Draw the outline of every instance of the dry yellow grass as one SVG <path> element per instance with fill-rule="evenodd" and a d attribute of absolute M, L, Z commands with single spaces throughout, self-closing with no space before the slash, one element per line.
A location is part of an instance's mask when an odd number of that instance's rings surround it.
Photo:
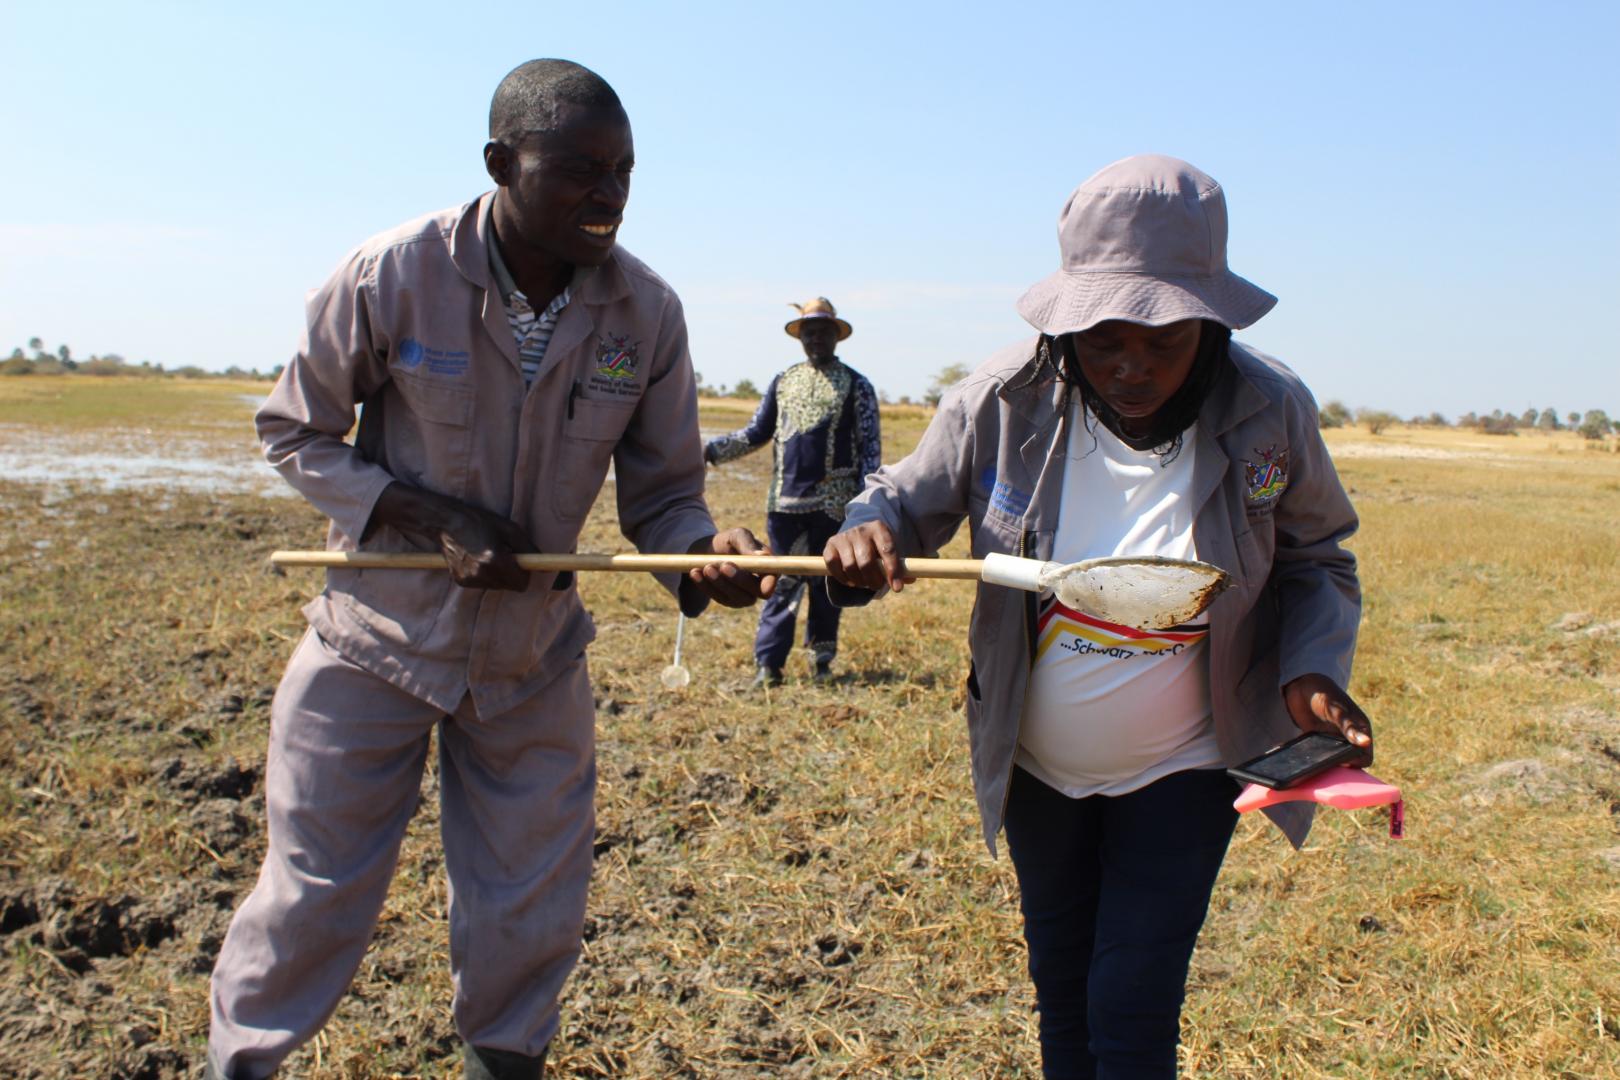
<path fill-rule="evenodd" d="M 1328 433 L 1365 524 L 1355 541 L 1368 602 L 1354 689 L 1379 725 L 1380 772 L 1408 792 L 1410 838 L 1391 842 L 1378 813 L 1328 813 L 1302 853 L 1257 822 L 1242 822 L 1195 959 L 1184 1026 L 1185 1071 L 1204 1077 L 1601 1077 L 1620 1073 L 1620 614 L 1620 454 L 1590 451 L 1573 437 L 1492 438 L 1400 428 L 1376 438 L 1355 430 Z M 599 849 L 583 963 L 570 985 L 555 1056 L 560 1076 L 1038 1076 L 1012 869 L 988 858 L 977 835 L 960 714 L 969 588 L 930 582 L 846 619 L 838 685 L 813 687 L 800 658 L 780 692 L 748 694 L 753 612 L 712 612 L 688 627 L 689 688 L 669 693 L 656 682 L 673 649 L 674 609 L 645 577 L 601 574 L 582 583 L 601 630 L 591 658 L 600 700 Z M 301 626 L 296 609 L 319 579 L 265 571 L 269 548 L 318 544 L 321 522 L 297 502 L 152 494 L 51 495 L 0 482 L 0 656 L 0 906 L 6 906 L 0 1005 L 0 1074 L 182 1076 L 206 1030 L 206 968 L 224 919 L 251 882 L 262 840 L 251 775 L 263 752 L 267 695 Z M 431 773 L 373 949 L 324 1036 L 291 1061 L 290 1076 L 454 1076 L 442 876 Z M 717 517 L 759 527 L 768 452 L 710 473 Z M 88 948 L 83 919 L 127 894 L 117 949 Z M 888 459 L 914 444 L 923 416 L 885 413 Z M 620 549 L 607 502 L 591 518 L 583 549 Z M 753 402 L 704 402 L 705 427 L 741 426 Z M 55 887 L 56 906 L 21 924 L 14 900 Z M 237 760 L 248 769 L 246 800 L 215 797 Z"/>
<path fill-rule="evenodd" d="M 1620 808 L 1620 576 L 1617 572 L 1620 460 L 1568 436 L 1489 437 L 1405 429 L 1375 438 L 1355 430 L 1328 433 L 1330 445 L 1364 522 L 1356 541 L 1366 595 L 1354 691 L 1379 724 L 1381 773 L 1407 788 L 1411 837 L 1391 844 L 1360 815 L 1327 815 L 1308 850 L 1282 859 L 1275 838 L 1246 821 L 1230 859 L 1198 957 L 1218 975 L 1188 1008 L 1188 1060 L 1215 1075 L 1610 1076 L 1620 1064 L 1620 902 L 1616 815 Z"/>
<path fill-rule="evenodd" d="M 165 433 L 196 428 L 244 427 L 244 398 L 267 394 L 271 384 L 267 381 L 227 379 L 192 379 L 129 375 L 107 376 L 60 375 L 52 376 L 15 376 L 0 378 L 0 423 L 16 423 L 54 428 L 128 428 Z"/>

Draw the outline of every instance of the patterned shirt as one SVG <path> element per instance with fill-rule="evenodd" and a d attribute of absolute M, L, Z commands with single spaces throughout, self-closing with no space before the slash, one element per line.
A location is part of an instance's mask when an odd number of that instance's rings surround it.
<path fill-rule="evenodd" d="M 784 513 L 822 512 L 842 521 L 845 504 L 861 492 L 866 475 L 881 466 L 881 448 L 877 396 L 868 380 L 835 358 L 823 368 L 805 360 L 781 373 L 772 381 L 750 424 L 737 432 L 711 439 L 705 446 L 705 458 L 714 465 L 734 460 L 774 439 L 775 466 L 767 500 L 767 512 Z"/>

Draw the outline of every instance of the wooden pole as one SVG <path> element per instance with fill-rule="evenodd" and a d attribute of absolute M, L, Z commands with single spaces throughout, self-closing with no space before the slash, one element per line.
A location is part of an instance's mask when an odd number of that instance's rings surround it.
<path fill-rule="evenodd" d="M 818 556 L 647 554 L 575 554 L 521 554 L 516 557 L 521 568 L 533 571 L 589 571 L 682 572 L 712 564 L 730 563 L 750 573 L 804 576 L 827 576 L 826 563 Z M 443 569 L 446 564 L 442 553 L 395 553 L 341 551 L 275 551 L 270 561 L 277 566 L 367 569 Z M 903 560 L 906 577 L 970 580 L 980 580 L 983 564 L 981 560 L 912 558 Z"/>

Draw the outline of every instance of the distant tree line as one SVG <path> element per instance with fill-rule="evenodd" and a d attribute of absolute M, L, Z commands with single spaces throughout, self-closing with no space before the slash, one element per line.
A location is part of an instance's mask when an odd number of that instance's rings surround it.
<path fill-rule="evenodd" d="M 36 336 L 28 341 L 27 348 L 15 347 L 7 358 L 0 361 L 0 375 L 49 375 L 72 374 L 95 376 L 127 375 L 200 379 L 212 378 L 231 379 L 272 379 L 279 376 L 283 365 L 276 365 L 268 374 L 234 365 L 222 371 L 211 371 L 192 365 L 166 369 L 162 364 L 144 360 L 139 363 L 131 363 L 118 354 L 92 355 L 83 359 L 76 358 L 68 344 L 60 344 L 54 352 L 47 351 L 42 340 Z"/>
<path fill-rule="evenodd" d="M 1383 410 L 1362 407 L 1353 412 L 1340 401 L 1327 401 L 1319 410 L 1319 423 L 1322 428 L 1335 428 L 1354 423 L 1367 427 L 1371 434 L 1379 434 L 1390 426 L 1404 423 L 1413 426 L 1471 429 L 1494 435 L 1516 435 L 1522 430 L 1554 431 L 1571 430 L 1589 440 L 1598 440 L 1620 431 L 1620 426 L 1601 409 L 1590 409 L 1583 413 L 1573 411 L 1563 414 L 1550 407 L 1541 409 L 1529 408 L 1518 414 L 1498 409 L 1486 414 L 1466 412 L 1454 424 L 1437 411 L 1403 421 L 1396 414 Z"/>
<path fill-rule="evenodd" d="M 706 383 L 701 373 L 697 372 L 695 376 L 699 396 L 714 398 L 745 398 L 758 399 L 762 397 L 762 393 L 752 380 L 746 378 L 739 380 L 735 386 L 729 388 L 724 384 L 715 385 Z"/>
<path fill-rule="evenodd" d="M 1620 433 L 1620 421 L 1612 421 L 1604 410 L 1598 409 L 1561 414 L 1551 407 L 1541 409 L 1529 408 L 1517 414 L 1498 409 L 1488 414 L 1464 413 L 1454 424 L 1438 411 L 1412 417 L 1404 421 L 1396 414 L 1386 410 L 1364 407 L 1353 411 L 1340 401 L 1330 400 L 1319 407 L 1319 423 L 1322 428 L 1336 428 L 1358 423 L 1375 436 L 1396 425 L 1444 428 L 1474 429 L 1487 434 L 1517 435 L 1520 430 L 1558 431 L 1571 429 L 1588 440 L 1600 440 L 1612 433 Z M 969 369 L 963 364 L 953 364 L 944 368 L 934 377 L 922 400 L 930 406 L 937 406 L 944 392 L 969 374 Z"/>
<path fill-rule="evenodd" d="M 752 380 L 747 378 L 740 379 L 734 386 L 728 387 L 724 384 L 715 385 L 706 383 L 701 373 L 696 373 L 697 391 L 700 396 L 710 398 L 730 398 L 759 400 L 762 396 L 762 392 Z M 879 405 L 897 405 L 908 406 L 915 403 L 910 395 L 892 396 L 885 390 L 877 388 L 876 393 Z M 938 392 L 930 389 L 927 404 L 937 404 Z M 966 375 L 966 369 L 962 368 L 962 374 Z"/>

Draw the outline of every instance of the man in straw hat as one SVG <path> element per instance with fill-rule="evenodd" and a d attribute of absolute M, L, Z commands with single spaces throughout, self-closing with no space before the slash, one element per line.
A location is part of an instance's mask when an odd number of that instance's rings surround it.
<path fill-rule="evenodd" d="M 269 845 L 257 884 L 236 913 L 213 973 L 208 1076 L 259 1080 L 322 1028 L 359 965 L 382 907 L 436 728 L 454 1014 L 470 1079 L 534 1080 L 559 1021 L 558 995 L 579 954 L 593 846 L 594 708 L 584 651 L 595 632 L 570 575 L 527 573 L 514 556 L 525 551 L 569 552 L 612 465 L 621 531 L 642 551 L 713 554 L 717 561 L 665 584 L 688 616 L 714 601 L 744 607 L 771 588 L 723 559 L 760 549 L 748 530 L 717 531 L 705 503 L 695 385 L 681 304 L 666 282 L 617 244 L 634 158 L 630 124 L 616 93 L 597 74 L 565 60 L 534 60 L 511 71 L 493 94 L 483 160 L 495 188 L 468 203 L 412 221 L 361 244 L 310 299 L 306 336 L 256 419 L 268 459 L 332 522 L 328 546 L 341 550 L 443 552 L 449 570 L 332 570 L 274 699 L 265 785 Z M 363 403 L 354 442 L 344 439 Z"/>
<path fill-rule="evenodd" d="M 1059 217 L 1060 268 L 1025 293 L 1017 308 L 1038 333 L 1000 352 L 948 392 L 914 453 L 871 477 L 826 552 L 835 600 L 856 602 L 881 587 L 903 588 L 899 558 L 933 553 L 967 520 L 975 556 L 997 552 L 1065 562 L 1112 555 L 1199 559 L 1229 570 L 1233 583 L 1197 621 L 1153 634 L 1103 622 L 1045 596 L 980 585 L 972 619 L 966 703 L 975 789 L 989 849 L 1003 827 L 1018 879 L 1046 1077 L 1173 1078 L 1186 970 L 1235 821 L 1236 786 L 1223 771 L 1306 729 L 1340 734 L 1371 761 L 1371 724 L 1346 692 L 1360 611 L 1355 559 L 1341 545 L 1358 523 L 1320 436 L 1313 397 L 1289 368 L 1230 337 L 1269 311 L 1276 299 L 1228 269 L 1225 194 L 1210 176 L 1175 158 L 1142 154 L 1110 165 L 1077 187 Z M 1295 845 L 1303 843 L 1313 806 L 1291 803 L 1267 811 Z"/>
<path fill-rule="evenodd" d="M 881 450 L 877 398 L 869 381 L 837 358 L 836 344 L 848 338 L 853 330 L 825 296 L 794 306 L 800 315 L 786 324 L 784 332 L 800 341 L 807 359 L 774 377 L 748 427 L 710 440 L 705 447 L 705 459 L 714 464 L 735 460 L 774 439 L 774 468 L 766 504 L 768 543 L 776 554 L 819 553 L 843 521 L 844 505 L 860 491 L 866 475 L 880 466 Z M 779 685 L 792 647 L 800 592 L 810 594 L 805 641 L 814 658 L 813 678 L 818 682 L 829 680 L 836 651 L 840 610 L 829 601 L 822 580 L 784 577 L 762 609 L 755 645 L 756 687 Z"/>

